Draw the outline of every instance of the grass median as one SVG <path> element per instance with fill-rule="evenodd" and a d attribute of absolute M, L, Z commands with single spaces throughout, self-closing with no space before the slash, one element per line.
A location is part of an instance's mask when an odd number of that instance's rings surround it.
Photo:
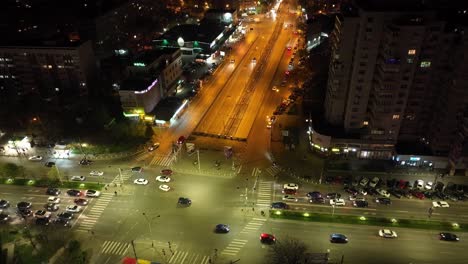
<path fill-rule="evenodd" d="M 333 215 L 329 214 L 315 213 L 294 211 L 282 210 L 270 210 L 270 217 L 276 219 L 285 219 L 316 222 L 322 222 L 346 224 L 364 225 L 368 225 L 386 227 L 397 227 L 408 228 L 425 229 L 445 231 L 455 231 L 468 232 L 468 224 L 462 223 L 447 222 L 431 220 L 401 219 L 380 217 L 368 216 L 344 215 L 337 214 Z"/>

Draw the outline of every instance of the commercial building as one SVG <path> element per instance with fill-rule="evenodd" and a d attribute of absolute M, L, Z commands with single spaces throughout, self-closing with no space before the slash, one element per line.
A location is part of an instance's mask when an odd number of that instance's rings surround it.
<path fill-rule="evenodd" d="M 96 64 L 91 42 L 50 41 L 38 43 L 25 43 L 24 45 L 6 46 L 0 46 L 0 103 L 8 105 L 20 102 L 22 97 L 29 96 L 35 97 L 37 101 L 51 101 L 58 99 L 62 105 L 69 103 L 71 104 L 79 98 L 87 95 L 89 83 L 93 80 L 97 71 Z"/>
<path fill-rule="evenodd" d="M 325 137 L 330 136 L 329 145 L 322 145 L 311 138 L 313 145 L 322 152 L 341 154 L 354 149 L 358 158 L 390 158 L 395 156 L 394 146 L 399 142 L 406 141 L 422 142 L 428 145 L 434 155 L 448 155 L 456 141 L 454 135 L 462 135 L 463 127 L 457 126 L 460 122 L 468 104 L 468 93 L 466 75 L 468 62 L 466 58 L 467 51 L 466 25 L 454 20 L 458 10 L 453 10 L 453 15 L 442 16 L 440 8 L 417 1 L 392 1 L 358 0 L 352 5 L 342 5 L 342 14 L 336 17 L 335 28 L 330 37 L 331 47 L 331 57 L 324 109 L 326 123 L 342 131 L 341 136 L 329 134 L 318 126 L 311 126 L 311 135 L 315 133 Z M 457 145 L 463 145 L 466 140 L 459 139 Z M 452 10 L 443 10 L 449 14 Z"/>

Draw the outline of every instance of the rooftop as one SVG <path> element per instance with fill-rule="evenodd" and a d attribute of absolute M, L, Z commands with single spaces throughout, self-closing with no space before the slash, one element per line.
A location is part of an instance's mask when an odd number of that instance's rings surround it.
<path fill-rule="evenodd" d="M 169 55 L 174 53 L 178 51 L 180 49 L 176 48 L 172 48 L 169 47 L 165 48 L 161 48 L 149 50 L 139 54 L 135 56 L 136 57 L 132 61 L 137 62 L 144 63 L 145 65 L 149 65 L 163 55 Z"/>
<path fill-rule="evenodd" d="M 144 78 L 132 77 L 124 80 L 123 81 L 120 86 L 120 90 L 125 91 L 142 91 L 150 87 L 155 80 L 153 80 L 149 78 Z"/>
<path fill-rule="evenodd" d="M 172 118 L 175 113 L 183 103 L 183 99 L 182 99 L 175 97 L 167 97 L 159 102 L 156 106 L 151 113 L 155 115 L 156 120 L 161 120 L 168 121 Z"/>
<path fill-rule="evenodd" d="M 218 23 L 208 22 L 204 22 L 199 25 L 195 24 L 185 24 L 177 26 L 172 28 L 159 38 L 162 39 L 166 39 L 170 40 L 175 41 L 180 37 L 189 42 L 193 41 L 197 41 L 201 42 L 210 43 L 224 30 L 224 26 Z"/>
<path fill-rule="evenodd" d="M 367 11 L 385 12 L 400 11 L 424 11 L 432 8 L 434 2 L 430 0 L 393 0 L 389 1 L 375 0 L 356 0 L 356 4 L 361 8 Z"/>

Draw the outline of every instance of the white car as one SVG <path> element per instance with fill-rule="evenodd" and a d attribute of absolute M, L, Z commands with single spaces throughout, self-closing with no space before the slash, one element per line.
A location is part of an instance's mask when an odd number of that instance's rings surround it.
<path fill-rule="evenodd" d="M 89 189 L 91 190 L 87 190 L 85 193 L 85 196 L 90 197 L 99 197 L 101 193 L 99 191 L 93 190 Z"/>
<path fill-rule="evenodd" d="M 419 190 L 424 190 L 425 187 L 424 182 L 423 180 L 416 180 L 415 184 L 415 188 L 417 188 Z"/>
<path fill-rule="evenodd" d="M 297 197 L 289 195 L 284 195 L 282 199 L 282 200 L 287 201 L 291 201 L 296 202 L 298 201 Z"/>
<path fill-rule="evenodd" d="M 170 182 L 171 180 L 171 178 L 167 176 L 157 176 L 156 179 L 157 181 L 162 182 Z"/>
<path fill-rule="evenodd" d="M 283 189 L 293 189 L 298 190 L 299 188 L 298 184 L 292 183 L 287 183 L 286 185 L 285 183 Z"/>
<path fill-rule="evenodd" d="M 370 187 L 375 188 L 378 183 L 379 183 L 380 179 L 378 177 L 374 177 L 369 183 L 369 185 Z"/>
<path fill-rule="evenodd" d="M 345 200 L 341 198 L 337 199 L 331 199 L 330 201 L 330 205 L 340 206 L 344 206 L 345 204 Z"/>
<path fill-rule="evenodd" d="M 148 151 L 151 152 L 159 148 L 160 144 L 161 143 L 156 143 L 152 144 L 149 148 L 148 146 Z"/>
<path fill-rule="evenodd" d="M 146 185 L 148 184 L 148 180 L 141 178 L 137 179 L 135 179 L 134 182 L 135 184 L 140 185 Z"/>
<path fill-rule="evenodd" d="M 363 197 L 359 197 L 354 195 L 350 195 L 349 198 L 350 201 L 365 201 L 365 198 Z"/>
<path fill-rule="evenodd" d="M 390 192 L 389 194 L 386 190 L 382 189 L 376 189 L 377 192 L 381 195 L 387 198 L 391 197 L 390 196 Z"/>
<path fill-rule="evenodd" d="M 104 172 L 100 171 L 91 171 L 89 174 L 92 176 L 103 176 Z"/>
<path fill-rule="evenodd" d="M 44 158 L 42 156 L 36 155 L 37 156 L 32 156 L 28 158 L 30 161 L 40 161 Z"/>
<path fill-rule="evenodd" d="M 66 211 L 72 213 L 79 213 L 81 211 L 81 207 L 76 205 L 69 205 L 66 207 Z"/>
<path fill-rule="evenodd" d="M 433 201 L 433 207 L 437 208 L 442 207 L 442 208 L 446 208 L 450 207 L 448 203 L 444 201 Z"/>
<path fill-rule="evenodd" d="M 431 190 L 433 187 L 433 182 L 429 181 L 427 183 L 426 181 L 425 189 L 427 190 Z"/>
<path fill-rule="evenodd" d="M 34 217 L 37 218 L 49 218 L 51 216 L 51 212 L 47 212 L 46 210 L 38 210 L 34 213 Z"/>
<path fill-rule="evenodd" d="M 48 203 L 52 203 L 56 204 L 60 203 L 60 199 L 59 197 L 51 196 L 49 197 L 48 198 Z"/>
<path fill-rule="evenodd" d="M 360 182 L 360 185 L 364 187 L 368 184 L 369 180 L 368 178 L 364 177 L 363 177 Z"/>
<path fill-rule="evenodd" d="M 86 178 L 83 176 L 72 176 L 71 179 L 73 181 L 84 181 Z"/>
<path fill-rule="evenodd" d="M 387 229 L 382 229 L 380 230 L 379 231 L 379 236 L 385 238 L 395 238 L 397 237 L 397 233 L 395 231 Z"/>
<path fill-rule="evenodd" d="M 163 184 L 165 185 L 161 185 L 160 184 L 159 189 L 166 192 L 170 190 L 171 189 L 170 186 Z"/>

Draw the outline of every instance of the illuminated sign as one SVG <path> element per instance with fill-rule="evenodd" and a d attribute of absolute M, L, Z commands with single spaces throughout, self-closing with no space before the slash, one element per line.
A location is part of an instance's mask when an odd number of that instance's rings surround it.
<path fill-rule="evenodd" d="M 134 91 L 135 94 L 143 94 L 148 92 L 158 83 L 158 79 L 154 80 L 156 81 L 153 81 L 151 85 L 147 87 L 148 88 L 142 91 Z"/>
<path fill-rule="evenodd" d="M 147 66 L 143 63 L 139 62 L 135 62 L 134 64 L 133 62 L 133 66 L 139 67 L 143 67 Z"/>

